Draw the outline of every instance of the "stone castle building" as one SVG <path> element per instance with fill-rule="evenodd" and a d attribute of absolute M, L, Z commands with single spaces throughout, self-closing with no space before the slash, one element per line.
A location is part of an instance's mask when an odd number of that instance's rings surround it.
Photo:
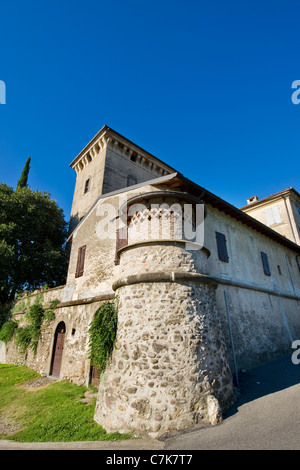
<path fill-rule="evenodd" d="M 259 200 L 257 195 L 247 199 L 247 206 L 242 207 L 241 210 L 270 227 L 282 235 L 288 238 L 299 245 L 300 245 L 300 194 L 293 188 L 291 187 L 287 189 Z"/>
<path fill-rule="evenodd" d="M 44 375 L 51 375 L 80 384 L 96 383 L 99 387 L 95 418 L 107 431 L 132 432 L 156 437 L 166 432 L 189 427 L 202 420 L 215 424 L 221 419 L 222 412 L 232 405 L 234 398 L 234 379 L 240 369 L 252 367 L 291 351 L 291 343 L 300 337 L 300 258 L 299 231 L 294 238 L 299 208 L 299 194 L 290 188 L 281 198 L 268 199 L 260 207 L 255 200 L 240 210 L 185 177 L 174 169 L 105 125 L 71 163 L 77 175 L 70 221 L 70 259 L 66 285 L 43 293 L 45 303 L 58 299 L 54 320 L 42 331 L 36 356 L 31 353 L 21 357 L 12 342 L 1 347 L 0 358 L 2 362 L 22 362 Z M 115 296 L 119 298 L 117 341 L 110 364 L 99 379 L 88 358 L 88 328 L 98 307 Z M 276 210 L 267 212 L 274 223 L 268 224 L 258 211 L 269 209 L 274 200 L 278 206 L 280 221 Z M 16 318 L 22 320 L 24 306 L 19 302 L 14 309 Z M 290 226 L 291 212 L 284 212 L 286 206 L 292 209 L 295 219 Z M 25 302 L 34 303 L 36 294 L 32 294 Z"/>

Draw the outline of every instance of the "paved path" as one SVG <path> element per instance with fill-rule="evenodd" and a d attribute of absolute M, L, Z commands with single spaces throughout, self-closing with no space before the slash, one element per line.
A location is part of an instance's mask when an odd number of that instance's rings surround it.
<path fill-rule="evenodd" d="M 297 366 L 292 364 L 290 355 L 267 364 L 240 374 L 240 383 L 241 395 L 221 425 L 196 429 L 189 433 L 171 437 L 165 441 L 165 449 L 190 450 L 196 449 L 219 450 L 226 449 L 230 450 L 257 449 L 300 450 L 300 364 Z"/>
<path fill-rule="evenodd" d="M 164 443 L 153 439 L 135 439 L 133 440 L 111 441 L 93 441 L 71 442 L 65 442 L 33 443 L 21 443 L 5 440 L 0 441 L 0 450 L 109 450 L 113 451 L 142 450 L 158 450 L 164 448 Z"/>
<path fill-rule="evenodd" d="M 162 441 L 147 439 L 126 440 L 122 441 L 61 443 L 18 443 L 11 441 L 0 441 L 0 450 L 33 449 L 58 450 L 62 449 L 89 450 L 170 450 L 235 449 L 283 449 L 300 450 L 300 365 L 293 365 L 289 355 L 267 364 L 240 374 L 240 389 L 241 393 L 235 405 L 229 411 L 222 424 L 213 427 L 208 425 L 199 425 L 190 430 L 173 435 Z"/>

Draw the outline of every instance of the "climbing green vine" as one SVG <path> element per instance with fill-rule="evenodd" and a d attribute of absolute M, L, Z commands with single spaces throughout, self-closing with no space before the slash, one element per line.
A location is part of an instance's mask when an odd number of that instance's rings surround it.
<path fill-rule="evenodd" d="M 89 328 L 89 357 L 92 365 L 96 366 L 100 369 L 100 374 L 104 371 L 111 356 L 116 340 L 118 316 L 118 304 L 117 300 L 111 301 L 106 301 L 96 312 Z"/>
<path fill-rule="evenodd" d="M 2 326 L 0 330 L 0 341 L 2 341 L 5 343 L 6 343 L 10 341 L 14 335 L 16 328 L 18 328 L 18 323 L 12 320 L 7 320 Z"/>
<path fill-rule="evenodd" d="M 18 326 L 18 323 L 11 319 L 10 319 L 3 324 L 0 331 L 0 340 L 6 343 L 14 338 L 16 346 L 17 346 L 21 353 L 25 353 L 30 346 L 34 354 L 36 354 L 40 335 L 43 324 L 53 320 L 55 317 L 54 311 L 57 305 L 58 300 L 50 302 L 49 306 L 46 310 L 38 299 L 34 304 L 30 306 L 24 317 L 26 321 L 26 325 L 22 327 Z"/>

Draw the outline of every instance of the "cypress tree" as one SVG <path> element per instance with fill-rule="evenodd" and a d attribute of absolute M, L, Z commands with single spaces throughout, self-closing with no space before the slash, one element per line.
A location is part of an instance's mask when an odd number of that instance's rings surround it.
<path fill-rule="evenodd" d="M 25 164 L 20 178 L 17 184 L 17 190 L 27 186 L 28 177 L 30 166 L 31 157 L 29 156 Z"/>

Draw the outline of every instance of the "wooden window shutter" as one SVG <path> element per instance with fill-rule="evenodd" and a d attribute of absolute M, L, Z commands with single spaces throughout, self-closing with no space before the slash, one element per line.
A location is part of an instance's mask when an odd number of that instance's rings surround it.
<path fill-rule="evenodd" d="M 271 276 L 271 273 L 268 260 L 267 254 L 266 254 L 263 252 L 261 252 L 262 264 L 263 264 L 264 274 L 270 276 Z"/>
<path fill-rule="evenodd" d="M 228 262 L 229 260 L 226 242 L 226 238 L 224 234 L 218 232 L 214 232 L 216 233 L 217 246 L 218 252 L 218 256 L 221 261 L 223 261 Z"/>
<path fill-rule="evenodd" d="M 75 277 L 77 278 L 82 276 L 84 272 L 85 257 L 86 249 L 86 245 L 81 247 L 80 247 L 78 251 L 77 263 Z"/>
<path fill-rule="evenodd" d="M 116 248 L 115 261 L 115 265 L 117 265 L 120 263 L 120 259 L 118 254 L 119 250 L 128 244 L 128 239 L 127 226 L 124 226 L 116 231 Z"/>

